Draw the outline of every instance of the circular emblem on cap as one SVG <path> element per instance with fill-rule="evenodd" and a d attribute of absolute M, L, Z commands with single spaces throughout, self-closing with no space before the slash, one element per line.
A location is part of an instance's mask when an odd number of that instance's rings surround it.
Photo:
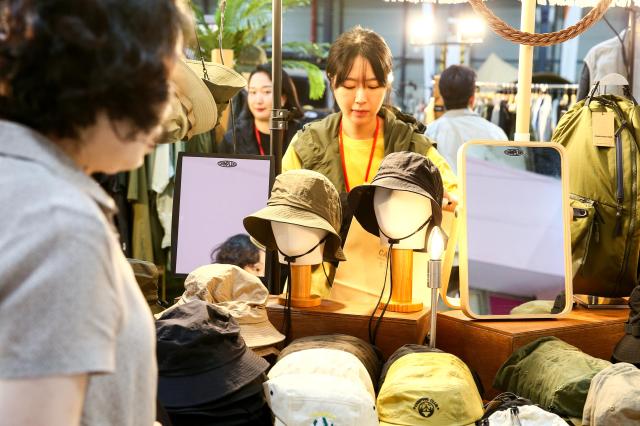
<path fill-rule="evenodd" d="M 418 411 L 421 417 L 429 418 L 434 414 L 435 410 L 439 410 L 439 406 L 433 399 L 429 398 L 419 398 L 414 405 L 413 409 Z"/>

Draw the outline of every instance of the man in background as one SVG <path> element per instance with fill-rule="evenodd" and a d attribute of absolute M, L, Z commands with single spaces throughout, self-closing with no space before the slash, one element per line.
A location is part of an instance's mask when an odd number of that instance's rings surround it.
<path fill-rule="evenodd" d="M 438 151 L 452 167 L 453 171 L 457 173 L 457 152 L 460 146 L 470 140 L 495 140 L 504 141 L 508 140 L 506 134 L 501 128 L 482 117 L 474 111 L 476 74 L 471 68 L 458 65 L 452 65 L 442 72 L 439 82 L 439 90 L 444 101 L 446 113 L 427 127 L 426 135 L 437 142 Z"/>

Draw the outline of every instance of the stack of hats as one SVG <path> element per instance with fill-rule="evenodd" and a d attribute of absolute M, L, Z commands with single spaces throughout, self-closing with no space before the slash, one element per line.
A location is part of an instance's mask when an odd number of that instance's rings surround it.
<path fill-rule="evenodd" d="M 459 426 L 474 425 L 483 415 L 482 400 L 471 372 L 465 363 L 453 355 L 419 345 L 405 345 L 397 350 L 385 364 L 380 380 L 381 385 L 377 400 L 377 406 L 381 425 L 442 425 Z"/>
<path fill-rule="evenodd" d="M 277 176 L 273 185 L 270 197 L 266 207 L 246 217 L 243 222 L 245 228 L 252 238 L 269 250 L 278 250 L 275 238 L 272 231 L 271 222 L 285 223 L 324 230 L 328 233 L 323 254 L 324 261 L 334 262 L 347 260 L 342 251 L 342 243 L 339 233 L 342 217 L 342 213 L 339 195 L 333 184 L 323 175 L 315 171 L 300 169 L 285 172 Z"/>
<path fill-rule="evenodd" d="M 370 369 L 375 370 L 377 354 L 375 350 L 364 343 L 351 346 L 346 338 L 318 335 L 314 340 L 294 341 L 292 349 L 283 351 L 279 360 L 269 372 L 269 380 L 264 383 L 264 390 L 269 405 L 276 419 L 275 425 L 297 426 L 318 425 L 362 426 L 378 426 L 378 419 L 375 404 L 375 393 L 370 371 L 366 368 L 361 359 L 365 359 Z"/>
<path fill-rule="evenodd" d="M 623 362 L 632 364 L 640 368 L 640 286 L 636 286 L 632 291 L 628 302 L 630 309 L 629 318 L 625 325 L 625 334 L 617 344 L 614 349 L 612 357 L 612 362 Z"/>
<path fill-rule="evenodd" d="M 194 300 L 168 311 L 156 322 L 158 367 L 159 371 L 158 398 L 168 413 L 174 426 L 222 424 L 233 425 L 269 425 L 272 420 L 262 392 L 262 387 L 268 363 L 247 348 L 240 334 L 240 328 L 234 319 L 224 310 L 201 300 Z"/>
<path fill-rule="evenodd" d="M 630 363 L 616 363 L 604 369 L 594 376 L 591 382 L 583 412 L 582 422 L 584 426 L 591 425 L 627 425 L 640 424 L 640 370 Z"/>
<path fill-rule="evenodd" d="M 269 348 L 284 340 L 285 336 L 278 332 L 268 319 L 266 304 L 269 295 L 268 291 L 259 278 L 251 274 L 238 266 L 225 264 L 211 264 L 199 267 L 190 273 L 185 280 L 185 291 L 176 304 L 163 313 L 162 317 L 170 310 L 193 300 L 201 300 L 211 303 L 234 318 L 238 323 L 241 335 L 248 347 L 261 354 L 272 352 Z"/>

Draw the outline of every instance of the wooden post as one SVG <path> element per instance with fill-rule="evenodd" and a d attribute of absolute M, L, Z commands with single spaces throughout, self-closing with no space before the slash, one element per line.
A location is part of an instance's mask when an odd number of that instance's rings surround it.
<path fill-rule="evenodd" d="M 291 307 L 309 307 L 321 305 L 321 299 L 319 295 L 310 295 L 311 287 L 311 265 L 291 265 L 291 282 L 287 284 L 291 286 Z M 286 306 L 286 293 L 279 295 L 279 303 Z"/>
<path fill-rule="evenodd" d="M 413 277 L 413 250 L 409 249 L 397 249 L 393 248 L 391 252 L 392 284 L 391 298 L 390 302 L 387 306 L 387 310 L 395 312 L 413 312 L 420 311 L 423 306 L 421 302 L 413 303 L 412 293 Z"/>
<path fill-rule="evenodd" d="M 531 88 L 533 61 L 533 46 L 520 45 L 519 50 L 519 63 L 517 89 L 516 124 L 514 139 L 517 142 L 526 142 L 530 141 L 530 136 L 529 132 L 530 124 L 531 100 Z M 535 22 L 536 0 L 522 0 L 521 25 L 521 30 L 525 32 L 535 33 Z"/>

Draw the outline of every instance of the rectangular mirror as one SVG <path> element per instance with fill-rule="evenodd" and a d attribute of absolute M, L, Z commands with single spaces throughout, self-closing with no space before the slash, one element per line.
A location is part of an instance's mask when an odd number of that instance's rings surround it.
<path fill-rule="evenodd" d="M 557 317 L 570 312 L 572 302 L 570 241 L 569 226 L 571 218 L 564 151 L 560 145 L 544 142 L 523 143 L 487 141 L 472 141 L 462 146 L 458 154 L 458 166 L 462 189 L 459 244 L 460 256 L 460 288 L 462 309 L 469 317 L 490 319 L 545 318 Z"/>

